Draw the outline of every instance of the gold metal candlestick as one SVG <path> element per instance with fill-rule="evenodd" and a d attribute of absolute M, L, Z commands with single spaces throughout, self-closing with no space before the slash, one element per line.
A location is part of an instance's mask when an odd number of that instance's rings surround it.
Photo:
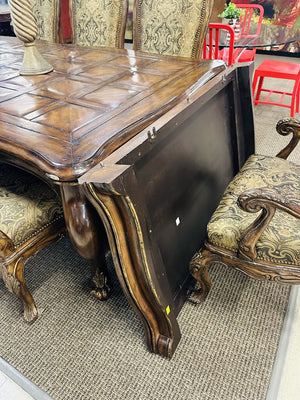
<path fill-rule="evenodd" d="M 10 6 L 12 24 L 16 35 L 22 42 L 23 40 L 25 46 L 24 51 L 24 57 L 22 66 L 20 70 L 20 75 L 36 75 L 48 73 L 54 69 L 41 55 L 37 49 L 35 43 L 37 32 L 37 26 L 34 17 L 30 0 L 8 0 L 9 8 Z"/>

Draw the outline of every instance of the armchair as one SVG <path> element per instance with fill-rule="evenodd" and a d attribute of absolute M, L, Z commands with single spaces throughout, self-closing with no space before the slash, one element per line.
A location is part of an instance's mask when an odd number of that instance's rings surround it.
<path fill-rule="evenodd" d="M 300 121 L 288 118 L 278 122 L 276 128 L 280 135 L 293 135 L 290 142 L 275 158 L 261 155 L 251 155 L 242 168 L 227 187 L 217 208 L 210 220 L 207 227 L 207 239 L 202 249 L 195 254 L 190 263 L 190 272 L 197 282 L 190 299 L 194 302 L 199 302 L 205 299 L 210 290 L 211 284 L 208 269 L 210 264 L 217 263 L 237 269 L 256 279 L 292 284 L 300 284 L 300 165 L 285 160 L 300 140 Z"/>
<path fill-rule="evenodd" d="M 38 317 L 38 312 L 34 300 L 30 291 L 25 282 L 24 271 L 24 266 L 27 260 L 32 257 L 41 249 L 58 240 L 64 235 L 66 230 L 61 202 L 56 192 L 49 187 L 46 183 L 32 175 L 10 165 L 0 164 L 0 272 L 7 288 L 18 297 L 22 301 L 24 310 L 24 317 L 26 321 L 32 322 Z"/>

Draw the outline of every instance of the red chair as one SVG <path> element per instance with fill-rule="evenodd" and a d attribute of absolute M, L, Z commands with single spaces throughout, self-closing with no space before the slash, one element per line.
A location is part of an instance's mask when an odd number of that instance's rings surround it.
<path fill-rule="evenodd" d="M 240 19 L 240 32 L 241 38 L 245 37 L 250 38 L 254 38 L 259 35 L 264 14 L 264 9 L 261 5 L 257 4 L 237 4 L 237 7 L 243 9 L 244 13 Z M 255 57 L 256 52 L 256 48 L 252 48 L 250 49 L 236 49 L 234 53 L 234 62 L 240 62 L 253 61 Z M 251 24 L 255 18 L 257 21 L 255 19 L 255 30 L 253 30 L 253 24 Z"/>
<path fill-rule="evenodd" d="M 233 62 L 234 40 L 234 30 L 230 25 L 221 23 L 209 23 L 208 30 L 204 43 L 203 48 L 202 59 L 220 59 L 226 62 L 229 67 Z M 226 46 L 226 55 L 220 47 L 225 44 L 228 45 L 228 49 Z M 221 35 L 225 35 L 225 40 L 220 41 Z"/>
<path fill-rule="evenodd" d="M 299 113 L 299 96 L 300 74 L 300 64 L 293 63 L 268 59 L 265 59 L 255 71 L 252 88 L 253 91 L 254 105 L 261 103 L 274 105 L 289 108 L 291 109 L 290 117 L 294 117 L 295 111 Z M 294 81 L 294 86 L 292 92 L 288 92 L 263 88 L 264 77 L 272 78 L 292 80 Z M 283 103 L 283 101 L 286 96 L 290 96 L 291 100 L 290 104 Z M 266 98 L 260 101 L 261 92 L 267 92 L 268 94 Z M 275 101 L 274 95 L 281 95 L 279 100 Z M 258 81 L 258 85 L 256 95 L 255 92 Z M 274 101 L 270 100 L 271 95 Z"/>

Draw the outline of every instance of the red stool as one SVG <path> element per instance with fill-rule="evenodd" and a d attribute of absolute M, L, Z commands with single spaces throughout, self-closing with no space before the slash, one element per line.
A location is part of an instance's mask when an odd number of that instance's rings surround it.
<path fill-rule="evenodd" d="M 255 70 L 252 88 L 253 91 L 254 105 L 257 105 L 259 103 L 275 105 L 292 109 L 291 110 L 291 117 L 294 117 L 295 111 L 299 113 L 299 95 L 300 73 L 300 64 L 297 64 L 289 62 L 277 61 L 269 59 L 265 59 L 257 69 Z M 292 92 L 287 92 L 276 90 L 272 90 L 263 88 L 263 82 L 265 77 L 293 80 L 294 82 L 294 86 Z M 277 102 L 269 100 L 273 93 L 277 94 L 281 94 L 280 98 Z M 290 104 L 284 104 L 282 103 L 285 96 L 291 96 L 291 100 Z M 268 92 L 266 99 L 260 100 L 261 92 Z M 257 92 L 255 97 L 255 91 L 258 80 L 258 85 Z"/>

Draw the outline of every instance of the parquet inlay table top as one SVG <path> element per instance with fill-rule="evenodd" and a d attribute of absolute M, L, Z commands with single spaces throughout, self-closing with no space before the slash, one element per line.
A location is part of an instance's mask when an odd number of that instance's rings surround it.
<path fill-rule="evenodd" d="M 194 85 L 198 86 L 215 74 L 214 68 L 219 71 L 225 68 L 217 61 L 198 61 L 151 55 L 125 50 L 102 48 L 82 48 L 71 45 L 59 45 L 39 42 L 38 47 L 44 58 L 54 66 L 54 71 L 46 75 L 32 76 L 20 76 L 18 72 L 23 56 L 23 45 L 15 38 L 0 38 L 0 151 L 10 152 L 38 169 L 56 181 L 74 181 L 89 169 L 184 98 L 187 98 Z"/>

